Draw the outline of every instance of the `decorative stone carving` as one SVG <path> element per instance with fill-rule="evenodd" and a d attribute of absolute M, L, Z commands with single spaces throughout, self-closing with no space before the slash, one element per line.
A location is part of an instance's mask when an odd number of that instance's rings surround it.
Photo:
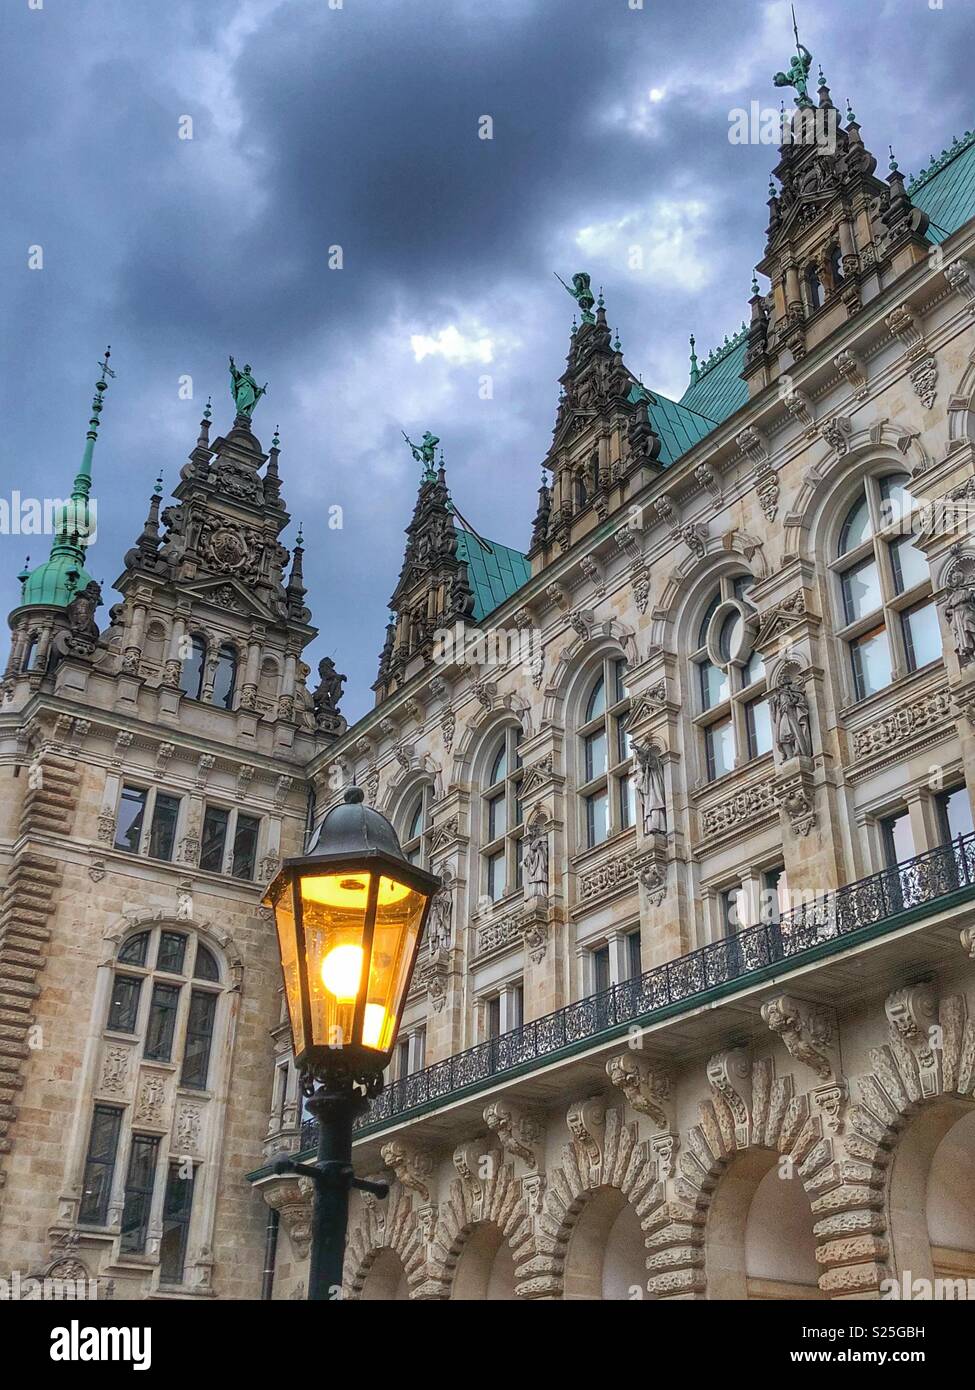
<path fill-rule="evenodd" d="M 177 1110 L 173 1133 L 174 1143 L 177 1153 L 193 1155 L 199 1153 L 201 1146 L 202 1109 L 199 1105 L 181 1104 Z"/>
<path fill-rule="evenodd" d="M 770 816 L 776 808 L 773 781 L 769 779 L 755 783 L 736 793 L 726 801 L 702 810 L 702 832 L 705 837 L 716 836 L 735 829 L 741 825 L 754 822 L 759 818 Z"/>
<path fill-rule="evenodd" d="M 99 1093 L 117 1095 L 126 1091 L 128 1087 L 128 1074 L 130 1051 L 123 1047 L 114 1046 L 108 1048 L 105 1053 L 99 1085 Z"/>
<path fill-rule="evenodd" d="M 895 1053 L 904 1048 L 916 1067 L 922 1097 L 931 1098 L 941 1091 L 939 1059 L 940 1048 L 936 1048 L 933 1039 L 937 1036 L 938 1022 L 938 1001 L 934 988 L 929 984 L 919 984 L 895 990 L 885 1000 L 885 1011 L 890 1025 L 891 1045 Z"/>
<path fill-rule="evenodd" d="M 566 1119 L 567 1126 L 581 1153 L 587 1161 L 590 1172 L 594 1175 L 598 1174 L 602 1153 L 602 1147 L 606 1125 L 606 1107 L 599 1098 L 589 1098 L 572 1103 L 568 1109 Z"/>
<path fill-rule="evenodd" d="M 489 1103 L 484 1109 L 483 1118 L 488 1127 L 496 1136 L 503 1150 L 522 1159 L 533 1170 L 538 1166 L 537 1149 L 542 1137 L 542 1127 L 537 1117 L 522 1107 L 505 1099 L 499 1099 Z"/>
<path fill-rule="evenodd" d="M 914 314 L 908 306 L 901 304 L 885 318 L 885 323 L 892 335 L 897 337 L 905 346 L 910 379 L 915 393 L 926 408 L 931 409 L 935 401 L 938 376 L 936 360 L 928 350 L 926 340 Z"/>
<path fill-rule="evenodd" d="M 855 759 L 863 759 L 896 747 L 901 747 L 910 740 L 944 723 L 953 715 L 951 695 L 947 687 L 927 693 L 920 698 L 902 706 L 880 720 L 853 733 L 853 750 Z"/>
<path fill-rule="evenodd" d="M 629 1049 L 609 1059 L 606 1064 L 607 1075 L 614 1086 L 622 1092 L 633 1109 L 651 1118 L 656 1125 L 665 1130 L 669 1129 L 672 1123 L 672 1079 L 669 1073 L 652 1063 L 633 1049 Z"/>
<path fill-rule="evenodd" d="M 431 955 L 441 951 L 448 951 L 452 943 L 452 922 L 454 883 L 452 871 L 446 865 L 441 872 L 441 885 L 435 894 L 431 904 L 427 933 L 429 951 Z"/>
<path fill-rule="evenodd" d="M 762 1004 L 762 1017 L 773 1032 L 779 1035 L 792 1056 L 809 1067 L 824 1080 L 833 1079 L 833 1064 L 830 1051 L 835 1035 L 833 1014 L 830 1009 L 783 994 Z"/>
<path fill-rule="evenodd" d="M 476 952 L 477 956 L 485 955 L 518 939 L 521 934 L 520 922 L 517 914 L 511 914 L 486 923 L 478 929 Z"/>
<path fill-rule="evenodd" d="M 850 438 L 852 431 L 852 423 L 848 416 L 836 415 L 823 422 L 821 429 L 822 437 L 838 457 L 844 457 L 848 451 Z"/>
<path fill-rule="evenodd" d="M 815 801 L 815 791 L 812 777 L 808 771 L 800 770 L 794 774 L 777 778 L 775 786 L 776 803 L 786 815 L 793 831 L 800 836 L 806 836 L 816 822 Z"/>
<path fill-rule="evenodd" d="M 833 362 L 837 370 L 846 380 L 853 390 L 856 399 L 861 400 L 865 399 L 868 391 L 868 381 L 860 359 L 848 349 L 844 349 L 834 357 Z"/>
<path fill-rule="evenodd" d="M 474 1220 L 481 1220 L 485 1214 L 486 1186 L 494 1176 L 502 1158 L 492 1136 L 492 1140 L 470 1141 L 463 1143 L 456 1148 L 453 1155 L 454 1166 L 460 1176 L 461 1183 L 469 1209 Z"/>
<path fill-rule="evenodd" d="M 707 1065 L 707 1077 L 716 1099 L 720 1097 L 730 1112 L 734 1126 L 734 1140 L 739 1149 L 748 1147 L 751 1137 L 752 1076 L 751 1059 L 746 1049 L 738 1048 L 716 1053 L 710 1058 Z"/>
<path fill-rule="evenodd" d="M 609 893 L 632 883 L 633 879 L 632 865 L 627 857 L 618 857 L 601 864 L 580 877 L 579 886 L 581 899 L 585 900 Z"/>
<path fill-rule="evenodd" d="M 528 952 L 530 959 L 537 965 L 544 959 L 548 942 L 548 927 L 545 900 L 535 897 L 519 917 L 519 927 L 525 948 Z"/>
<path fill-rule="evenodd" d="M 392 1170 L 396 1178 L 404 1188 L 416 1193 L 424 1204 L 430 1201 L 430 1193 L 425 1181 L 433 1172 L 434 1164 L 432 1155 L 426 1151 L 401 1139 L 392 1139 L 382 1146 L 381 1153 L 383 1163 Z"/>
<path fill-rule="evenodd" d="M 958 259 L 948 264 L 943 271 L 945 279 L 955 293 L 959 295 L 967 305 L 970 311 L 975 312 L 975 278 L 968 262 L 962 259 Z"/>

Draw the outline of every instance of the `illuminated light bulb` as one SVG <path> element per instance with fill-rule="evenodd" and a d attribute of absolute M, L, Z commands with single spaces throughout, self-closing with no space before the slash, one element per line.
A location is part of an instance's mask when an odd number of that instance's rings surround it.
<path fill-rule="evenodd" d="M 380 1004 L 366 1004 L 364 1014 L 362 1037 L 362 1041 L 365 1046 L 380 1048 L 387 1017 L 386 1009 Z"/>
<path fill-rule="evenodd" d="M 363 951 L 361 946 L 350 944 L 335 946 L 324 958 L 321 965 L 321 976 L 324 987 L 339 1000 L 352 1000 L 358 995 L 363 965 Z"/>
<path fill-rule="evenodd" d="M 326 907 L 360 912 L 364 913 L 367 906 L 370 880 L 370 873 L 347 873 L 323 875 L 301 875 L 301 892 L 305 901 Z M 379 907 L 387 907 L 407 897 L 412 891 L 407 885 L 387 877 L 380 877 L 377 901 Z"/>

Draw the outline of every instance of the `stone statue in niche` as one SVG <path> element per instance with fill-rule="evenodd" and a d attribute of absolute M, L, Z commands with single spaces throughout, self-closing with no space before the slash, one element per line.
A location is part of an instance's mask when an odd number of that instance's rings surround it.
<path fill-rule="evenodd" d="M 947 577 L 947 595 L 944 612 L 951 631 L 953 643 L 960 665 L 965 666 L 975 661 L 975 584 L 966 581 L 960 567 L 953 567 Z"/>
<path fill-rule="evenodd" d="M 450 870 L 445 868 L 441 876 L 442 882 L 431 903 L 428 930 L 428 946 L 431 955 L 450 948 L 452 936 L 453 876 Z"/>
<path fill-rule="evenodd" d="M 523 871 L 528 897 L 547 897 L 549 890 L 549 852 L 547 822 L 543 813 L 539 811 L 533 816 L 528 828 L 523 855 Z"/>
<path fill-rule="evenodd" d="M 638 766 L 637 784 L 641 800 L 644 834 L 666 833 L 666 800 L 662 757 L 660 751 L 651 743 L 634 745 Z"/>
<path fill-rule="evenodd" d="M 773 724 L 774 739 L 780 756 L 784 759 L 811 756 L 810 716 L 807 696 L 791 677 L 785 675 L 776 687 L 770 692 L 769 701 Z"/>

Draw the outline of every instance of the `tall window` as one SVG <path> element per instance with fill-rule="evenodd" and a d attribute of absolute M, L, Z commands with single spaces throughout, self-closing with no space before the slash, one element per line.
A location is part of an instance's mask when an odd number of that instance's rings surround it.
<path fill-rule="evenodd" d="M 433 797 L 433 787 L 429 783 L 418 790 L 408 804 L 403 822 L 404 832 L 401 838 L 402 849 L 409 862 L 419 867 L 426 867 L 428 863 L 429 845 L 430 815 Z"/>
<path fill-rule="evenodd" d="M 199 700 L 202 696 L 206 671 L 206 641 L 199 633 L 191 636 L 191 650 L 189 656 L 183 661 L 180 681 L 181 689 L 191 698 Z"/>
<path fill-rule="evenodd" d="M 749 597 L 753 582 L 751 575 L 723 576 L 707 603 L 697 631 L 697 649 L 691 659 L 696 689 L 695 721 L 699 727 L 707 779 L 712 782 L 742 764 L 772 751 L 772 728 L 766 692 L 765 668 L 761 657 L 752 644 L 755 633 L 755 611 Z"/>
<path fill-rule="evenodd" d="M 232 645 L 224 644 L 219 648 L 213 686 L 212 703 L 216 704 L 228 709 L 233 708 L 237 669 L 237 651 Z"/>
<path fill-rule="evenodd" d="M 200 868 L 213 873 L 228 871 L 236 878 L 252 881 L 256 876 L 260 820 L 238 810 L 207 804 L 204 813 L 201 845 Z M 232 846 L 227 864 L 228 846 Z"/>
<path fill-rule="evenodd" d="M 807 267 L 805 273 L 805 280 L 809 311 L 814 312 L 822 306 L 823 300 L 823 288 L 817 266 L 811 262 Z"/>
<path fill-rule="evenodd" d="M 197 1092 L 194 1104 L 198 1113 L 207 1105 L 206 1092 L 213 1089 L 213 1061 L 223 988 L 222 967 L 215 953 L 192 931 L 177 924 L 156 926 L 129 936 L 118 951 L 104 1034 L 117 1049 L 123 1035 L 135 1045 L 131 1065 L 141 1070 L 136 1097 L 155 1087 L 154 1112 L 151 1119 L 137 1107 L 96 1102 L 90 1127 L 78 1219 L 83 1226 L 108 1227 L 113 1211 L 120 1214 L 116 1229 L 121 1253 L 146 1255 L 148 1231 L 154 1227 L 162 1230 L 159 1260 L 161 1283 L 182 1283 L 198 1164 L 180 1149 L 187 1140 L 173 1131 L 174 1123 L 187 1092 Z M 172 1082 L 163 1084 L 164 1070 L 174 1074 Z"/>
<path fill-rule="evenodd" d="M 634 789 L 632 777 L 633 761 L 629 738 L 625 728 L 630 706 L 625 682 L 626 662 L 621 658 L 611 656 L 604 659 L 589 688 L 578 733 L 579 792 L 581 801 L 582 841 L 589 849 L 632 825 L 634 820 Z"/>
<path fill-rule="evenodd" d="M 838 634 L 848 649 L 850 680 L 855 700 L 862 700 L 888 686 L 894 679 L 942 658 L 941 637 L 926 557 L 913 544 L 910 533 L 910 514 L 914 504 L 904 474 L 866 477 L 863 488 L 848 509 L 842 524 L 832 568 L 835 582 Z"/>
<path fill-rule="evenodd" d="M 144 852 L 154 859 L 172 861 L 175 849 L 181 798 L 152 788 L 146 789 L 124 784 L 121 792 L 117 815 L 114 848 L 132 853 Z"/>
<path fill-rule="evenodd" d="M 520 888 L 522 881 L 523 816 L 520 790 L 523 772 L 519 750 L 521 731 L 520 726 L 509 726 L 497 738 L 490 753 L 485 787 L 482 797 L 482 834 L 483 890 L 492 901 L 497 901 Z"/>

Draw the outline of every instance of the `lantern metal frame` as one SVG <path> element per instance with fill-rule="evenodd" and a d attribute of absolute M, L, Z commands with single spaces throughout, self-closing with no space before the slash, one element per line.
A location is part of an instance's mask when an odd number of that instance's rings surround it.
<path fill-rule="evenodd" d="M 281 880 L 288 880 L 294 923 L 298 996 L 305 1047 L 294 1055 L 308 1109 L 320 1124 L 316 1163 L 305 1164 L 283 1155 L 271 1165 L 275 1173 L 310 1178 L 314 1185 L 308 1300 L 333 1301 L 341 1298 L 349 1193 L 353 1187 L 385 1198 L 389 1185 L 356 1178 L 351 1159 L 354 1120 L 383 1086 L 383 1072 L 393 1054 L 433 897 L 443 884 L 438 877 L 410 863 L 403 855 L 394 828 L 383 815 L 365 806 L 361 788 L 348 788 L 342 803 L 328 811 L 309 852 L 285 860 L 263 897 L 263 903 L 273 911 Z M 362 928 L 363 968 L 355 1001 L 351 1041 L 327 1046 L 308 1041 L 313 1037 L 301 877 L 343 874 L 369 873 L 369 891 Z M 388 1047 L 381 1051 L 361 1044 L 380 881 L 386 877 L 425 897 Z M 293 1045 L 297 1042 L 285 979 L 285 993 Z"/>

